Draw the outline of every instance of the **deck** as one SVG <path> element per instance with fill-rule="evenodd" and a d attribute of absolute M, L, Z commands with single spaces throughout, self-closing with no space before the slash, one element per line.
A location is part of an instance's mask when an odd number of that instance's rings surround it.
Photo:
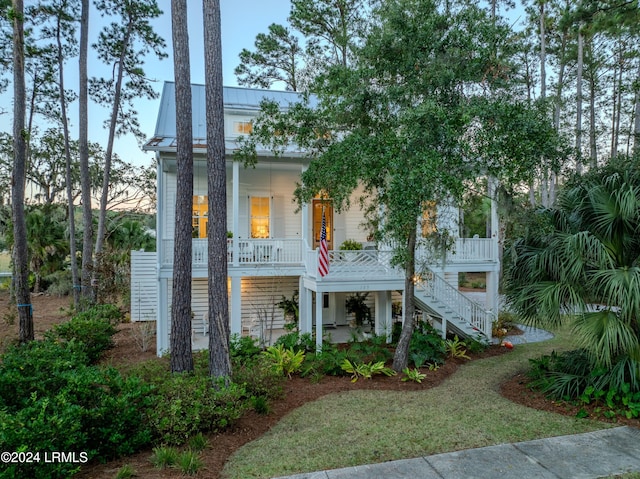
<path fill-rule="evenodd" d="M 227 244 L 227 258 L 230 275 L 235 270 L 247 274 L 281 274 L 288 272 L 304 273 L 309 277 L 317 279 L 317 250 L 309 250 L 301 239 L 228 239 Z M 497 246 L 492 239 L 482 238 L 459 238 L 444 256 L 422 249 L 417 252 L 417 263 L 430 265 L 436 269 L 445 269 L 453 271 L 484 271 L 493 270 L 498 261 Z M 329 273 L 323 280 L 375 277 L 402 278 L 402 271 L 392 264 L 392 249 L 365 249 L 347 251 L 337 250 L 329 251 L 330 268 Z M 208 243 L 206 239 L 194 239 L 192 258 L 194 274 L 206 272 L 208 255 L 207 251 Z M 163 269 L 171 269 L 173 263 L 174 241 L 165 239 L 160 242 L 160 263 Z"/>

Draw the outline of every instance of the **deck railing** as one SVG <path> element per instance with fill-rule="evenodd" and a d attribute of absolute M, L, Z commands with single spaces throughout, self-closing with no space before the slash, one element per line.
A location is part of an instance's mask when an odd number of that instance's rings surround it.
<path fill-rule="evenodd" d="M 227 239 L 227 263 L 232 264 L 248 265 L 267 264 L 296 264 L 301 265 L 303 261 L 302 246 L 302 241 L 297 239 L 237 239 L 237 257 L 234 263 L 234 248 L 233 239 Z M 208 239 L 192 239 L 192 263 L 194 267 L 206 267 L 208 256 Z M 161 263 L 166 266 L 173 264 L 174 250 L 174 240 L 161 240 Z"/>
<path fill-rule="evenodd" d="M 328 276 L 333 278 L 337 277 L 346 278 L 362 278 L 382 276 L 389 277 L 402 277 L 402 272 L 397 268 L 391 265 L 391 260 L 393 255 L 393 251 L 373 250 L 348 250 L 344 251 L 329 251 L 329 271 Z M 306 257 L 306 270 L 308 275 L 312 277 L 318 277 L 318 250 L 308 251 Z"/>
<path fill-rule="evenodd" d="M 234 250 L 234 239 L 227 239 L 227 260 L 230 265 L 250 265 L 271 264 L 306 265 L 308 273 L 314 276 L 317 272 L 317 250 L 306 250 L 301 239 L 236 239 L 237 245 Z M 344 276 L 359 275 L 364 272 L 386 274 L 395 274 L 396 270 L 391 264 L 392 252 L 388 250 L 367 250 L 329 251 L 330 267 L 330 274 Z M 452 249 L 445 254 L 445 263 L 458 263 L 489 262 L 497 260 L 497 250 L 492 239 L 485 238 L 461 238 L 456 240 Z M 192 253 L 194 267 L 203 267 L 207 266 L 208 250 L 208 239 L 192 239 L 193 248 Z M 174 243 L 172 239 L 161 240 L 161 261 L 164 266 L 173 265 Z M 442 256 L 425 250 L 417 252 L 417 258 L 425 263 L 434 264 L 441 261 Z M 234 262 L 234 251 L 238 252 Z"/>

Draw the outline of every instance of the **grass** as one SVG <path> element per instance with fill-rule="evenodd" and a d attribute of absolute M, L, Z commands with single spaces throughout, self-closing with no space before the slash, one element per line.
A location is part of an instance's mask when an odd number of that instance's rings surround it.
<path fill-rule="evenodd" d="M 0 272 L 4 272 L 11 271 L 11 259 L 10 254 L 6 253 L 0 253 Z"/>
<path fill-rule="evenodd" d="M 563 331 L 549 342 L 517 346 L 511 353 L 466 364 L 439 387 L 419 392 L 375 391 L 355 391 L 327 396 L 299 408 L 281 420 L 269 433 L 239 449 L 225 466 L 223 476 L 230 479 L 271 477 L 401 459 L 510 442 L 516 442 L 561 435 L 581 433 L 610 427 L 603 423 L 535 410 L 510 402 L 499 394 L 500 383 L 526 368 L 528 358 L 565 348 L 569 334 Z"/>

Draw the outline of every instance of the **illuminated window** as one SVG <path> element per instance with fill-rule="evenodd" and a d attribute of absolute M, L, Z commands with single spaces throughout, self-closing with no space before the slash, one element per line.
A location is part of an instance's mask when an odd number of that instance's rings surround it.
<path fill-rule="evenodd" d="M 192 220 L 192 238 L 207 238 L 208 206 L 208 197 L 205 195 L 198 195 L 193 197 Z"/>
<path fill-rule="evenodd" d="M 436 231 L 436 206 L 434 201 L 428 201 L 423 204 L 422 225 L 422 235 L 426 237 L 432 234 Z"/>
<path fill-rule="evenodd" d="M 250 134 L 252 131 L 252 122 L 250 121 L 234 121 L 233 124 L 233 129 L 234 133 L 239 134 Z"/>
<path fill-rule="evenodd" d="M 270 238 L 270 197 L 250 197 L 250 229 L 252 238 Z"/>

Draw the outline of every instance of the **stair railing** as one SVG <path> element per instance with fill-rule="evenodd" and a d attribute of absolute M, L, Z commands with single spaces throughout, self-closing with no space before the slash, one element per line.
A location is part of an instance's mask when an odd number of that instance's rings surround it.
<path fill-rule="evenodd" d="M 495 314 L 491 311 L 485 310 L 482 306 L 465 296 L 443 278 L 428 268 L 418 279 L 416 283 L 416 289 L 421 291 L 435 302 L 441 303 L 456 316 L 461 318 L 468 323 L 475 329 L 489 338 L 491 337 L 492 324 L 495 319 Z"/>

